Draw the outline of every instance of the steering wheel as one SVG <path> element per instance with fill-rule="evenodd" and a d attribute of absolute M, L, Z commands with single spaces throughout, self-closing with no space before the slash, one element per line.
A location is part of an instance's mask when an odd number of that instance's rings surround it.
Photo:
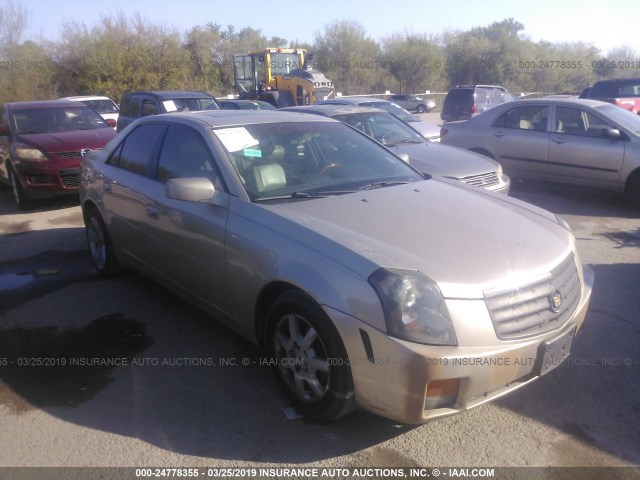
<path fill-rule="evenodd" d="M 330 163 L 322 168 L 320 172 L 320 175 L 324 175 L 336 168 L 342 168 L 343 166 L 342 164 L 338 163 Z"/>

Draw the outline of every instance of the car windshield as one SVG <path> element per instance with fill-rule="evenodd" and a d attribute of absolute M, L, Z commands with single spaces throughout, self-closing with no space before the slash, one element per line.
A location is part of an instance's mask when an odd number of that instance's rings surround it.
<path fill-rule="evenodd" d="M 108 99 L 100 99 L 98 100 L 85 100 L 81 102 L 92 108 L 99 113 L 118 113 L 118 109 L 114 102 Z"/>
<path fill-rule="evenodd" d="M 214 132 L 228 153 L 231 162 L 252 201 L 279 200 L 319 197 L 346 193 L 368 188 L 376 188 L 394 184 L 423 180 L 422 176 L 400 159 L 362 134 L 339 122 L 281 122 L 238 126 L 214 129 Z"/>
<path fill-rule="evenodd" d="M 202 97 L 200 98 L 181 98 L 162 100 L 163 103 L 167 112 L 182 112 L 208 110 L 218 110 L 219 108 L 214 99 L 210 97 Z"/>
<path fill-rule="evenodd" d="M 32 134 L 49 133 L 100 128 L 110 128 L 102 117 L 96 112 L 90 108 L 85 106 L 80 106 L 76 107 L 64 107 L 32 108 L 13 111 L 12 117 L 18 134 Z"/>
<path fill-rule="evenodd" d="M 604 113 L 615 122 L 622 125 L 630 130 L 637 135 L 640 135 L 640 116 L 629 111 L 612 104 L 606 104 L 595 107 L 597 111 Z"/>
<path fill-rule="evenodd" d="M 362 131 L 366 134 L 380 142 L 388 146 L 395 146 L 400 144 L 417 143 L 427 143 L 425 139 L 415 131 L 403 122 L 392 115 L 380 112 L 381 113 L 363 113 L 336 115 L 332 117 L 350 125 Z"/>
<path fill-rule="evenodd" d="M 377 108 L 388 112 L 392 114 L 401 120 L 405 122 L 412 122 L 419 121 L 419 119 L 412 115 L 404 109 L 398 105 L 392 102 L 369 102 L 365 103 L 362 103 L 359 105 L 368 107 Z"/>

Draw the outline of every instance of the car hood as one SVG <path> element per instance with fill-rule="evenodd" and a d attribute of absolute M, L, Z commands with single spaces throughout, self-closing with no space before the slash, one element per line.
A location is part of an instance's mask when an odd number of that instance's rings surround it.
<path fill-rule="evenodd" d="M 38 148 L 43 151 L 52 153 L 66 151 L 79 151 L 85 148 L 93 149 L 97 149 L 101 148 L 117 134 L 112 128 L 95 128 L 97 129 L 67 131 L 61 132 L 33 134 L 21 134 L 19 140 L 30 145 Z"/>
<path fill-rule="evenodd" d="M 573 247 L 572 233 L 559 225 L 553 214 L 520 201 L 450 184 L 433 179 L 421 182 L 338 196 L 264 206 L 286 220 L 278 229 L 365 278 L 381 267 L 418 270 L 437 282 L 444 296 L 450 298 L 482 298 L 485 289 L 512 286 L 548 272 L 567 256 Z"/>
<path fill-rule="evenodd" d="M 426 138 L 431 138 L 440 137 L 440 127 L 436 125 L 418 120 L 406 122 L 407 124 L 419 132 L 423 136 Z"/>
<path fill-rule="evenodd" d="M 493 160 L 479 154 L 455 147 L 426 142 L 419 144 L 405 144 L 393 147 L 386 146 L 396 153 L 406 153 L 409 157 L 411 165 L 423 173 L 459 179 L 465 177 L 498 171 L 498 164 Z"/>

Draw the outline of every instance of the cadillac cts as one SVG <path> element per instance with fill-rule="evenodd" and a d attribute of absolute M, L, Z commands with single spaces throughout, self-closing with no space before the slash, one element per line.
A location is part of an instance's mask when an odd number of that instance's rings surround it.
<path fill-rule="evenodd" d="M 549 372 L 569 354 L 571 345 L 585 318 L 593 284 L 592 270 L 581 265 L 569 225 L 551 213 L 510 198 L 456 182 L 422 175 L 394 154 L 359 131 L 332 119 L 284 112 L 205 111 L 148 117 L 134 122 L 100 152 L 92 152 L 82 160 L 81 200 L 91 258 L 98 272 L 109 277 L 124 267 L 143 272 L 263 347 L 285 392 L 304 415 L 321 421 L 339 418 L 358 406 L 401 422 L 418 423 L 460 412 L 507 393 Z"/>

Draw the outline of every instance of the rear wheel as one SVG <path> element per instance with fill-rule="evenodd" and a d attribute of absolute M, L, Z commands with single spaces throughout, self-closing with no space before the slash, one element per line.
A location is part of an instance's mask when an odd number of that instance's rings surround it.
<path fill-rule="evenodd" d="M 94 208 L 87 213 L 85 219 L 87 242 L 91 259 L 94 266 L 101 276 L 108 277 L 115 275 L 121 271 L 120 267 L 115 256 L 113 246 L 105 224 L 97 210 Z"/>
<path fill-rule="evenodd" d="M 625 193 L 628 199 L 633 206 L 640 209 L 640 170 L 633 173 L 628 180 Z"/>
<path fill-rule="evenodd" d="M 321 421 L 329 421 L 342 417 L 355 409 L 355 399 L 352 376 L 345 348 L 339 334 L 319 306 L 301 292 L 291 291 L 283 294 L 277 299 L 268 316 L 267 343 L 267 351 L 273 361 L 277 378 L 288 396 L 294 403 L 297 409 L 309 418 Z"/>
<path fill-rule="evenodd" d="M 417 113 L 425 113 L 426 111 L 426 107 L 423 105 L 418 105 L 417 108 Z"/>

